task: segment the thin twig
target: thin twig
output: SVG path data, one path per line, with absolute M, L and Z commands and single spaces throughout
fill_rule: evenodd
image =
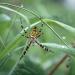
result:
M 55 72 L 59 67 L 68 57 L 69 57 L 66 53 L 63 58 L 58 62 L 60 63 L 57 63 L 55 67 L 52 69 L 48 75 L 53 75 Z

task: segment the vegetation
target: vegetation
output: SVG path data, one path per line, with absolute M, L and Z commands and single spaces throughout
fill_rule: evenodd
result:
M 59 2 L 55 3 L 55 0 L 24 0 L 20 1 L 20 0 L 11 1 L 7 0 L 8 1 L 3 0 L 5 1 L 1 1 L 0 6 L 0 75 L 75 75 L 75 47 L 75 25 L 75 20 L 74 22 L 75 16 L 74 11 L 69 10 L 62 5 L 61 2 Z M 33 30 L 31 29 L 35 26 L 38 27 L 39 31 L 41 28 L 42 35 L 36 39 L 40 42 L 39 43 L 48 48 L 49 51 L 45 51 L 45 50 L 35 43 L 32 43 L 32 44 L 29 48 L 25 56 L 20 60 L 19 59 L 22 54 L 22 52 L 26 47 L 28 44 L 29 38 L 23 37 L 29 35 L 31 34 L 29 33 Z M 21 24 L 23 26 L 23 30 L 21 26 Z M 26 34 L 24 31 L 24 30 L 27 32 Z M 58 1 L 60 0 L 56 0 Z M 25 36 L 22 36 L 23 35 Z M 53 52 L 50 52 L 51 51 Z

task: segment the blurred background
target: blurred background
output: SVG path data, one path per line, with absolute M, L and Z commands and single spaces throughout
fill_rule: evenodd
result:
M 8 1 L 4 0 L 0 0 L 0 2 L 13 3 L 11 4 L 20 5 L 24 5 L 24 7 L 25 7 L 31 10 L 31 9 L 35 11 L 37 11 L 37 13 L 38 13 L 42 16 L 50 18 L 52 17 L 57 19 L 58 20 L 62 21 L 70 25 L 73 25 L 73 21 L 74 19 L 72 21 L 71 17 L 74 18 L 75 4 L 75 1 L 73 0 L 6 0 Z M 62 16 L 62 20 L 60 19 Z M 67 21 L 68 20 L 70 21 Z M 70 23 L 67 23 L 68 22 Z
M 1 53 L 0 59 L 0 75 L 49 75 L 50 72 L 57 63 L 62 59 L 65 54 L 60 51 L 60 52 L 55 49 L 55 53 L 54 54 L 49 52 L 44 52 L 40 47 L 35 44 L 34 47 L 32 44 L 31 46 L 28 53 L 27 54 L 15 69 L 15 64 L 18 60 L 19 57 L 24 47 L 27 43 L 26 42 L 27 39 L 21 36 L 19 37 L 19 35 L 21 31 L 22 30 L 20 26 L 21 24 L 20 17 L 14 13 L 0 8 L 0 55 Z M 0 3 L 10 3 L 15 5 L 22 6 L 25 8 L 35 12 L 36 13 L 45 18 L 56 20 L 66 24 L 73 27 L 74 29 L 75 25 L 75 0 L 0 0 Z M 69 59 L 71 60 L 65 59 L 67 60 L 60 65 L 59 68 L 51 75 L 75 75 L 75 71 L 74 73 L 75 67 L 75 59 L 73 58 Z M 48 43 L 55 44 L 64 45 L 61 41 L 55 34 L 45 26 L 43 28 L 42 26 L 42 31 L 44 34 L 37 40 L 42 43 Z M 65 42 L 67 42 L 67 44 L 71 46 L 74 42 L 75 40 L 75 35 L 74 35 L 68 31 L 61 27 L 55 24 L 53 24 L 51 25 L 58 34 L 60 34 L 60 35 Z M 21 9 L 7 5 L 4 5 L 18 11 L 22 13 L 28 18 L 30 25 L 37 22 L 38 20 L 35 16 Z M 23 20 L 23 24 L 24 28 L 27 26 L 29 26 L 29 24 L 28 24 L 22 19 Z M 2 60 L 1 58 L 2 56 L 3 58 Z M 38 28 L 40 28 L 39 25 Z M 69 67 L 66 66 L 69 65 Z M 19 38 L 17 38 L 18 36 Z

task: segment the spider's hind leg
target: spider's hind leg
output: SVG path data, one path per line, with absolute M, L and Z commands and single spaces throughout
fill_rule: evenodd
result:
M 29 43 L 24 49 L 21 56 L 20 57 L 20 61 L 22 59 L 24 55 L 26 55 L 27 52 L 32 42 L 31 40 Z
M 40 43 L 36 40 L 35 41 L 40 47 L 46 51 L 48 51 L 52 52 L 54 51 L 47 49 L 49 48 L 45 46 Z

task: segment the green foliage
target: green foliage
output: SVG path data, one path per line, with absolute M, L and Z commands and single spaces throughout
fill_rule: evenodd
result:
M 70 21 L 68 17 L 69 16 L 64 16 L 64 14 L 67 14 L 67 10 L 63 7 L 60 9 L 59 6 L 55 5 L 47 5 L 48 9 L 50 6 L 50 10 L 47 11 L 51 11 L 51 12 L 50 16 L 48 13 L 41 2 L 41 0 L 36 1 L 33 0 L 29 1 L 26 0 L 27 3 L 31 3 L 33 5 L 29 6 L 26 5 L 26 7 L 30 9 L 25 9 L 25 8 L 13 5 L 6 3 L 0 4 L 0 24 L 0 75 L 49 75 L 49 74 L 55 66 L 65 55 L 66 53 L 69 57 L 65 60 L 67 61 L 63 60 L 65 61 L 59 65 L 59 66 L 53 74 L 54 75 L 75 75 L 75 55 L 75 48 L 72 47 L 75 47 L 75 42 L 74 44 L 75 38 L 75 29 L 73 25 L 70 24 L 75 24 L 74 19 L 74 13 L 70 11 L 70 15 L 73 22 L 72 23 L 68 22 Z M 32 27 L 37 26 L 39 29 L 42 28 L 43 35 L 42 33 L 40 38 L 38 38 L 38 39 L 40 43 L 48 47 L 49 49 L 49 51 L 52 50 L 53 52 L 54 53 L 50 52 L 47 52 L 40 48 L 38 45 L 34 44 L 34 45 L 35 46 L 31 45 L 27 53 L 20 62 L 19 59 L 19 58 L 22 53 L 23 48 L 26 46 L 28 39 L 24 37 L 22 37 L 23 33 L 25 36 L 24 32 L 25 31 L 21 29 L 21 23 L 20 18 L 22 19 L 24 28 L 27 32 L 32 32 L 30 31 Z M 33 11 L 31 11 L 32 7 L 34 7 L 33 9 L 37 10 L 38 11 L 37 14 Z M 45 18 L 40 17 L 38 14 L 40 14 Z M 55 8 L 53 7 L 59 8 L 54 11 Z M 59 12 L 61 11 L 59 10 L 63 10 L 63 13 Z M 43 27 L 41 27 L 41 25 L 43 22 Z M 70 67 L 66 67 L 67 64 Z M 40 9 L 38 9 L 39 7 L 40 5 Z M 56 14 L 54 13 L 55 11 L 56 13 Z M 24 2 L 23 4 L 25 5 Z M 69 24 L 71 25 L 66 25 Z M 35 5 L 34 3 L 35 1 Z M 38 7 L 37 5 L 38 3 Z M 62 9 L 64 8 L 64 10 Z M 69 60 L 67 59 L 69 58 Z M 67 24 L 64 24 L 65 23 Z

